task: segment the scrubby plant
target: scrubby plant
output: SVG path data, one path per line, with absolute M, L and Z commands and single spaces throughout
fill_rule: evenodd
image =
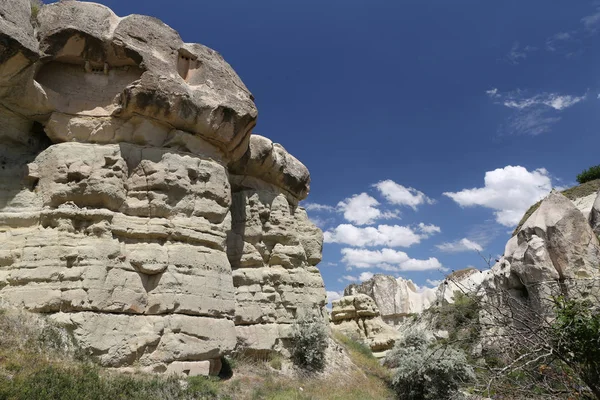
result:
M 599 304 L 586 300 L 579 300 L 569 299 L 564 296 L 558 296 L 555 301 L 556 318 L 551 328 L 552 343 L 562 361 L 576 373 L 587 385 L 597 398 L 600 399 L 600 315 Z
M 300 317 L 293 326 L 292 346 L 291 353 L 294 364 L 307 372 L 318 372 L 323 370 L 325 366 L 325 353 L 328 346 L 328 335 L 326 325 L 321 321 L 307 317 Z
M 403 338 L 399 340 L 387 356 L 385 363 L 395 371 L 392 381 L 392 385 L 400 400 L 440 400 L 449 399 L 456 395 L 462 385 L 475 379 L 475 374 L 472 368 L 468 363 L 466 356 L 462 351 L 449 345 L 443 346 L 430 343 L 422 331 L 408 331 Z
M 577 181 L 581 184 L 597 179 L 600 179 L 600 165 L 596 165 L 589 168 L 583 171 L 579 174 L 577 176 Z
M 31 15 L 32 21 L 37 19 L 37 16 L 40 10 L 44 4 L 42 0 L 30 0 L 31 10 Z

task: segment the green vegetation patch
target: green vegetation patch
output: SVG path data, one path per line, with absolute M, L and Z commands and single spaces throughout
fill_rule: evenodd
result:
M 581 184 L 588 182 L 593 180 L 600 179 L 600 165 L 596 165 L 596 166 L 591 167 L 583 171 L 579 174 L 577 176 L 577 181 Z

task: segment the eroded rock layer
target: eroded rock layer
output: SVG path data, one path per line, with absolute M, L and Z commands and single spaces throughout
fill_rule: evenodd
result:
M 220 358 L 241 342 L 255 351 L 284 350 L 291 325 L 301 313 L 325 319 L 325 289 L 317 265 L 321 258 L 322 236 L 297 203 L 308 195 L 310 178 L 306 167 L 278 144 L 251 133 L 258 115 L 250 92 L 218 53 L 199 44 L 184 44 L 176 32 L 156 19 L 137 15 L 121 18 L 103 5 L 81 2 L 61 2 L 43 7 L 32 24 L 29 0 L 0 4 L 0 262 L 0 299 L 3 306 L 13 306 L 44 314 L 71 331 L 80 345 L 104 366 L 125 367 L 135 363 L 151 371 L 215 373 L 220 369 Z
M 384 357 L 386 352 L 394 346 L 396 340 L 400 337 L 400 333 L 382 320 L 380 312 L 375 302 L 370 296 L 363 294 L 345 296 L 338 300 L 332 302 L 331 325 L 332 329 L 336 330 L 351 338 L 363 342 L 370 347 L 370 348 L 377 357 Z

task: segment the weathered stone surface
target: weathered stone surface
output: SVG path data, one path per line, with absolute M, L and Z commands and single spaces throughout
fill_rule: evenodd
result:
M 278 350 L 284 344 L 277 339 L 286 337 L 290 326 L 299 315 L 326 319 L 326 294 L 321 276 L 315 265 L 320 259 L 320 250 L 322 246 L 322 235 L 308 219 L 305 211 L 289 203 L 285 194 L 260 190 L 243 189 L 233 193 L 232 228 L 228 238 L 228 255 L 233 271 L 233 281 L 236 288 L 236 312 L 235 319 L 239 336 L 247 341 L 250 349 L 263 350 L 267 347 Z M 261 324 L 260 336 L 256 328 L 247 329 L 246 325 Z
M 593 230 L 596 235 L 600 235 L 600 192 L 595 196 L 594 202 L 590 211 L 589 218 L 590 224 Z
M 181 130 L 209 142 L 233 159 L 241 157 L 246 151 L 251 131 L 256 123 L 257 112 L 250 93 L 232 69 L 218 53 L 201 45 L 183 43 L 178 33 L 157 19 L 138 15 L 119 18 L 108 8 L 99 4 L 83 2 L 58 2 L 42 8 L 38 17 L 39 27 L 40 49 L 46 56 L 35 78 L 45 100 L 44 105 L 46 114 L 52 115 L 54 132 L 69 131 L 69 138 L 80 141 L 97 140 L 108 142 L 128 141 L 127 134 L 113 134 L 132 118 L 141 116 L 161 125 L 163 131 Z M 157 141 L 165 141 L 164 133 L 157 132 Z M 81 124 L 83 116 L 93 120 Z M 112 133 L 112 141 L 101 137 Z M 66 140 L 65 136 L 56 139 Z
M 396 277 L 378 274 L 361 284 L 353 284 L 348 286 L 344 292 L 344 296 L 359 294 L 364 294 L 372 298 L 375 302 L 383 320 L 388 324 L 394 326 L 400 324 L 408 315 L 421 312 L 430 306 L 436 300 L 436 294 L 434 289 L 427 288 L 422 291 L 417 291 L 416 287 L 412 281 Z
M 34 34 L 34 29 L 31 23 L 31 5 L 29 0 L 5 0 L 0 3 L 0 41 L 0 87 L 4 88 L 5 86 L 13 84 L 12 80 L 26 67 L 34 63 L 39 57 L 38 44 Z
M 250 142 L 248 150 L 240 160 L 232 165 L 231 169 L 234 174 L 258 178 L 288 192 L 296 198 L 302 200 L 307 196 L 310 189 L 310 176 L 308 170 L 301 162 L 291 155 L 280 145 L 264 137 L 258 135 L 254 135 L 250 138 Z
M 600 245 L 597 238 L 587 220 L 571 201 L 559 193 L 553 192 L 543 200 L 540 206 L 525 223 L 516 235 L 509 240 L 506 246 L 504 255 L 492 269 L 489 277 L 484 280 L 483 287 L 489 296 L 496 297 L 510 296 L 527 302 L 535 312 L 543 313 L 547 312 L 544 301 L 550 295 L 569 286 L 571 281 L 598 277 L 600 270 Z
M 73 0 L 45 5 L 38 14 L 36 37 L 30 21 L 31 11 L 29 0 L 0 1 L 0 269 L 0 299 L 3 304 L 43 313 L 72 332 L 81 347 L 107 366 L 126 369 L 134 363 L 145 370 L 191 375 L 219 373 L 220 359 L 242 341 L 258 351 L 284 351 L 294 322 L 303 314 L 326 320 L 324 283 L 316 266 L 321 259 L 323 236 L 297 204 L 308 193 L 309 175 L 305 167 L 279 145 L 259 136 L 253 143 L 268 143 L 265 161 L 248 148 L 257 113 L 251 94 L 220 54 L 201 45 L 183 43 L 177 32 L 153 18 L 136 15 L 120 18 L 104 5 Z
M 458 292 L 459 294 L 467 295 L 479 292 L 482 282 L 491 274 L 490 270 L 481 271 L 475 268 L 468 268 L 462 270 L 456 271 L 446 277 L 442 283 L 438 287 L 436 291 L 436 298 L 438 302 L 445 301 L 449 303 L 453 303 Z
M 362 341 L 369 346 L 376 356 L 383 357 L 386 351 L 392 348 L 396 340 L 400 337 L 400 333 L 382 320 L 379 310 L 374 300 L 366 294 L 357 294 L 355 295 L 345 296 L 338 300 L 332 302 L 331 325 L 332 329 L 337 330 L 349 337 Z

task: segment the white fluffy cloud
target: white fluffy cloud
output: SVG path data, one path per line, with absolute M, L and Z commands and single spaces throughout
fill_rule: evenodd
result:
M 389 203 L 404 206 L 408 206 L 414 209 L 423 204 L 433 204 L 432 200 L 428 198 L 425 194 L 413 188 L 407 188 L 391 180 L 386 180 L 378 182 L 374 185 Z
M 419 223 L 418 227 L 421 232 L 427 235 L 431 235 L 437 233 L 441 233 L 441 228 L 435 225 L 431 224 L 427 225 L 423 223 Z
M 463 207 L 476 206 L 481 206 L 493 209 L 497 222 L 508 227 L 515 226 L 529 207 L 547 195 L 553 187 L 548 171 L 542 168 L 529 172 L 526 168 L 519 166 L 507 166 L 496 170 L 485 172 L 484 187 L 463 190 L 455 193 L 447 192 L 443 194 L 450 198 Z
M 376 227 L 368 227 L 362 228 L 347 224 L 341 224 L 332 230 L 325 232 L 324 237 L 326 243 L 339 243 L 358 247 L 373 246 L 402 247 L 408 247 L 421 241 L 422 236 L 413 231 L 410 227 L 395 225 L 380 225 Z
M 461 239 L 455 242 L 448 242 L 435 246 L 439 249 L 444 252 L 454 253 L 470 251 L 479 251 L 479 252 L 483 251 L 482 246 L 477 243 L 466 238 Z
M 365 225 L 370 224 L 380 217 L 382 213 L 377 207 L 379 203 L 376 199 L 370 196 L 366 193 L 362 193 L 346 199 L 338 203 L 338 209 L 343 212 L 345 219 L 358 225 Z
M 388 271 L 425 271 L 430 270 L 443 269 L 442 265 L 437 259 L 432 257 L 426 260 L 411 259 L 406 253 L 387 248 L 372 251 L 365 249 L 343 248 L 341 252 L 343 256 L 342 261 L 349 266 L 359 268 L 379 268 Z

